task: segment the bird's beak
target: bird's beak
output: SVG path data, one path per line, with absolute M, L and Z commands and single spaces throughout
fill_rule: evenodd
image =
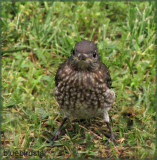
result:
M 90 58 L 89 58 L 87 54 L 78 54 L 78 56 L 73 58 L 78 61 L 79 60 L 82 64 L 85 63 L 86 63 L 86 61 L 92 62 L 94 61 Z
M 79 53 L 78 58 L 80 61 L 85 61 L 87 59 L 87 55 L 85 54 L 80 54 Z

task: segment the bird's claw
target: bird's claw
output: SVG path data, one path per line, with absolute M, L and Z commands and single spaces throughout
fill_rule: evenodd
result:
M 116 146 L 117 144 L 117 142 L 115 138 L 113 137 L 115 136 L 111 136 L 109 140 L 115 144 Z
M 58 130 L 54 136 L 53 135 L 51 140 L 53 145 L 54 141 L 58 140 L 60 138 L 61 132 L 59 131 Z
M 111 142 L 113 144 L 116 145 L 118 144 L 114 136 L 112 136 L 107 140 L 108 146 L 109 148 Z
M 53 134 L 49 131 L 44 131 L 44 132 L 52 137 L 53 137 Z
M 52 146 L 56 140 L 58 140 L 60 138 L 61 132 L 59 131 L 58 130 L 54 136 L 50 131 L 45 131 L 49 136 L 50 140 L 47 140 L 50 142 L 49 146 Z

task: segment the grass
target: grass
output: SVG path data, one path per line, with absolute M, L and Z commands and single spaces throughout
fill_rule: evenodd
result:
M 2 2 L 2 47 L 3 51 L 2 60 L 2 92 L 3 104 L 2 141 L 2 154 L 3 158 L 20 158 L 19 155 L 4 156 L 4 151 L 19 152 L 37 152 L 44 153 L 42 158 L 94 158 L 98 157 L 103 158 L 153 158 L 155 151 L 155 102 L 154 98 L 155 92 L 155 23 L 154 19 L 155 11 L 155 7 L 154 2 L 72 2 L 25 2 L 21 3 L 17 2 Z M 107 128 L 101 117 L 86 121 L 70 120 L 65 126 L 65 133 L 60 140 L 56 141 L 53 147 L 49 146 L 48 140 L 51 138 L 44 131 L 49 131 L 54 133 L 62 121 L 63 115 L 59 113 L 59 107 L 53 95 L 54 81 L 54 77 L 58 67 L 70 54 L 71 50 L 74 46 L 76 42 L 83 39 L 92 40 L 97 44 L 102 60 L 109 68 L 115 89 L 116 95 L 116 103 L 109 113 L 112 118 L 113 131 L 119 144 L 115 146 L 111 144 L 110 148 L 107 147 L 106 140 Z M 21 158 L 39 158 L 39 155 L 25 155 Z

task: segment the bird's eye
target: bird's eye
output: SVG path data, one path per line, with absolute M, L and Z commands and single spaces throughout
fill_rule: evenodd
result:
M 97 55 L 95 51 L 93 54 L 94 59 L 95 58 L 96 58 Z

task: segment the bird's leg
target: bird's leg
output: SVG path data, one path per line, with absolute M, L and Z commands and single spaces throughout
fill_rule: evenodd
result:
M 110 140 L 116 144 L 117 143 L 112 130 L 112 127 L 111 127 L 109 122 L 106 122 L 107 126 L 110 131 Z
M 64 124 L 68 118 L 66 117 L 64 117 L 62 122 L 60 126 L 58 128 L 55 134 L 52 139 L 52 143 L 53 145 L 54 141 L 58 139 L 61 133 L 61 130 Z
M 113 133 L 112 128 L 109 122 L 109 118 L 108 111 L 110 109 L 106 108 L 104 112 L 104 120 L 107 125 L 108 128 L 110 132 L 110 140 L 115 143 L 117 143 Z

